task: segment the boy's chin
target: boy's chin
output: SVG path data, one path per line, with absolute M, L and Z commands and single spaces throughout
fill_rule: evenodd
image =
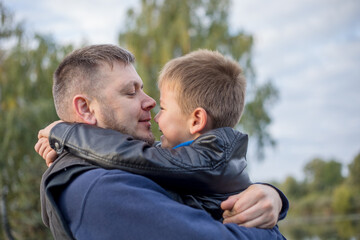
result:
M 161 147 L 163 148 L 167 148 L 171 149 L 172 148 L 166 139 L 164 135 L 163 134 L 160 138 L 161 143 Z

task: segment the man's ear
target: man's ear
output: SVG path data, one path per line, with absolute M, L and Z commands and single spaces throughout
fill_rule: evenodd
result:
M 76 95 L 73 99 L 73 106 L 76 112 L 77 116 L 77 118 L 81 120 L 83 122 L 92 125 L 96 125 L 97 121 L 94 112 L 90 107 L 91 101 L 87 96 L 80 94 L 78 95 Z
M 208 121 L 208 115 L 205 109 L 198 107 L 192 112 L 190 120 L 190 133 L 192 134 L 201 133 L 206 129 Z

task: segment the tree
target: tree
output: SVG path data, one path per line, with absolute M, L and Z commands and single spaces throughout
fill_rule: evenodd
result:
M 318 191 L 323 191 L 332 189 L 343 181 L 343 178 L 341 174 L 341 167 L 342 169 L 341 163 L 337 162 L 333 160 L 327 162 L 321 159 L 317 158 L 307 164 L 304 169 L 307 181 L 310 186 L 311 190 Z
M 0 27 L 0 61 L 1 65 L 5 55 L 5 51 L 2 45 L 4 41 L 10 38 L 19 30 L 21 31 L 21 25 L 16 26 L 13 22 L 13 17 L 11 12 L 4 6 L 2 2 L 0 2 L 0 20 L 1 18 Z M 0 180 L 0 221 L 1 225 L 0 230 L 0 234 L 5 236 L 6 238 L 10 240 L 14 239 L 9 222 L 8 216 L 7 205 L 8 187 L 6 183 L 4 183 L 3 176 Z M 1 115 L 3 107 L 3 103 L 1 100 L 0 111 Z M 3 169 L 2 162 L 0 162 L 0 169 Z M 2 69 L 0 66 L 0 73 L 2 77 Z M 0 85 L 1 94 L 3 87 Z M 4 118 L 0 115 L 0 119 Z M 0 100 L 2 96 L 0 93 Z M 3 174 L 3 171 L 0 173 Z
M 0 136 L 2 136 L 2 142 L 0 146 L 0 190 L 6 194 L 0 194 L 3 198 L 2 205 L 6 221 L 1 224 L 8 239 L 12 239 L 12 235 L 19 239 L 48 239 L 50 235 L 43 224 L 40 216 L 39 187 L 41 176 L 46 168 L 44 162 L 34 151 L 37 133 L 39 129 L 57 118 L 54 108 L 51 91 L 52 75 L 59 62 L 72 46 L 62 47 L 57 46 L 50 37 L 36 35 L 26 38 L 23 29 L 11 21 L 11 16 L 1 3 L 1 15 L 2 22 L 0 43 L 11 39 L 12 45 L 6 49 L 1 46 L 0 85 Z
M 293 199 L 299 198 L 305 195 L 306 194 L 306 190 L 304 184 L 300 182 L 297 181 L 294 177 L 290 176 L 288 176 L 285 180 L 283 184 L 282 183 L 281 188 L 284 192 L 288 198 L 295 198 Z
M 360 191 L 360 154 L 358 154 L 351 163 L 348 167 L 349 173 L 348 179 L 349 183 L 351 186 L 359 191 Z
M 242 65 L 248 79 L 255 82 L 251 55 L 253 43 L 253 37 L 243 32 L 236 32 L 230 31 L 228 16 L 230 4 L 230 0 L 142 0 L 140 10 L 129 9 L 127 13 L 126 28 L 119 36 L 119 43 L 134 53 L 137 60 L 136 68 L 144 83 L 144 87 L 151 96 L 158 100 L 159 96 L 156 81 L 159 71 L 164 64 L 171 59 L 185 54 L 200 48 L 205 48 L 219 51 L 225 55 L 232 57 Z M 277 95 L 275 87 L 269 83 L 262 86 L 257 86 L 253 83 L 253 88 L 248 90 L 247 104 L 243 118 L 242 125 L 249 134 L 257 139 L 259 156 L 262 156 L 264 146 L 268 144 L 273 145 L 274 141 L 267 130 L 268 125 L 272 122 L 268 112 L 270 100 L 275 100 Z
M 349 173 L 346 183 L 347 185 L 351 190 L 353 198 L 353 204 L 354 212 L 359 213 L 360 213 L 360 178 L 359 174 L 360 170 L 360 154 L 357 154 L 353 160 L 349 165 L 348 167 Z
M 335 213 L 342 214 L 350 214 L 355 211 L 354 210 L 354 198 L 353 193 L 349 185 L 341 185 L 336 188 L 335 189 L 332 198 L 333 198 L 332 207 L 333 208 Z

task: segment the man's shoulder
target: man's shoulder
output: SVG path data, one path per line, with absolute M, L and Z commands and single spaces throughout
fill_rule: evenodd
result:
M 64 152 L 64 153 L 60 155 L 48 169 L 44 172 L 43 177 L 42 175 L 43 180 L 47 179 L 62 172 L 66 171 L 70 168 L 77 166 L 81 167 L 92 166 L 83 159 L 79 158 L 73 155 L 66 152 Z
M 156 183 L 148 178 L 141 175 L 130 173 L 122 170 L 116 169 L 111 169 L 97 168 L 85 172 L 78 176 L 74 180 L 72 184 L 78 187 L 82 187 L 86 186 L 110 190 L 112 189 L 122 189 L 129 188 L 146 189 L 148 190 L 153 189 L 157 191 L 166 191 Z
M 92 215 L 98 212 L 100 208 L 102 213 L 110 213 L 113 211 L 114 203 L 116 205 L 120 202 L 135 202 L 141 196 L 146 195 L 151 198 L 155 195 L 160 195 L 168 198 L 168 193 L 160 186 L 151 180 L 143 176 L 116 169 L 108 169 L 99 168 L 95 169 L 92 169 L 79 175 L 68 184 L 61 195 L 60 200 L 61 209 L 66 213 L 71 215 L 71 212 L 77 212 L 77 208 L 82 209 L 81 212 Z
M 78 196 L 79 193 L 88 194 L 93 194 L 97 195 L 102 193 L 106 195 L 115 191 L 124 191 L 128 189 L 136 190 L 140 192 L 145 191 L 143 190 L 150 191 L 160 192 L 166 194 L 168 193 L 156 183 L 148 178 L 141 175 L 135 174 L 125 171 L 118 169 L 107 169 L 98 167 L 94 168 L 86 168 L 89 166 L 85 165 L 73 165 L 63 172 L 73 172 L 75 171 L 80 172 L 71 177 L 72 179 L 66 184 L 66 188 L 68 192 L 77 193 Z M 66 173 L 60 175 L 62 179 L 67 178 Z M 55 182 L 53 179 L 52 184 Z
M 140 175 L 130 173 L 122 170 L 116 169 L 105 169 L 87 162 L 83 159 L 68 153 L 65 153 L 60 156 L 43 175 L 42 183 L 44 188 L 48 188 L 54 186 L 59 186 L 60 184 L 64 186 L 74 182 L 76 186 L 84 185 L 84 187 L 93 183 L 95 179 L 102 182 L 106 181 L 107 184 L 115 184 L 119 185 L 120 183 L 133 184 L 137 184 L 145 182 L 149 184 L 154 182 Z

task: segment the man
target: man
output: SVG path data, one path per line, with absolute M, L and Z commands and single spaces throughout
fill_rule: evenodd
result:
M 68 153 L 62 153 L 57 160 L 44 174 L 41 186 L 42 210 L 44 223 L 49 226 L 56 239 L 112 239 L 116 238 L 127 239 L 238 239 L 275 239 L 279 236 L 277 228 L 267 229 L 244 228 L 233 224 L 224 225 L 212 219 L 206 212 L 188 207 L 172 200 L 167 192 L 154 182 L 144 177 L 119 170 L 105 170 L 92 165 Z M 57 114 L 62 120 L 70 122 L 81 122 L 105 128 L 111 128 L 151 143 L 155 140 L 150 130 L 150 111 L 155 105 L 155 101 L 142 91 L 142 82 L 132 65 L 134 59 L 131 53 L 112 45 L 95 45 L 78 50 L 66 57 L 55 72 L 53 92 Z M 235 203 L 235 210 L 229 212 L 227 221 L 238 220 L 245 222 L 245 226 L 269 226 L 268 214 L 278 215 L 280 208 L 279 196 L 271 187 L 258 186 L 233 197 L 223 204 L 223 209 L 231 209 Z M 272 199 L 277 203 L 267 211 L 258 205 L 271 203 Z M 268 193 L 271 197 L 253 195 L 253 191 L 260 194 Z M 236 206 L 241 212 L 237 215 Z M 61 143 L 58 146 L 61 153 Z

